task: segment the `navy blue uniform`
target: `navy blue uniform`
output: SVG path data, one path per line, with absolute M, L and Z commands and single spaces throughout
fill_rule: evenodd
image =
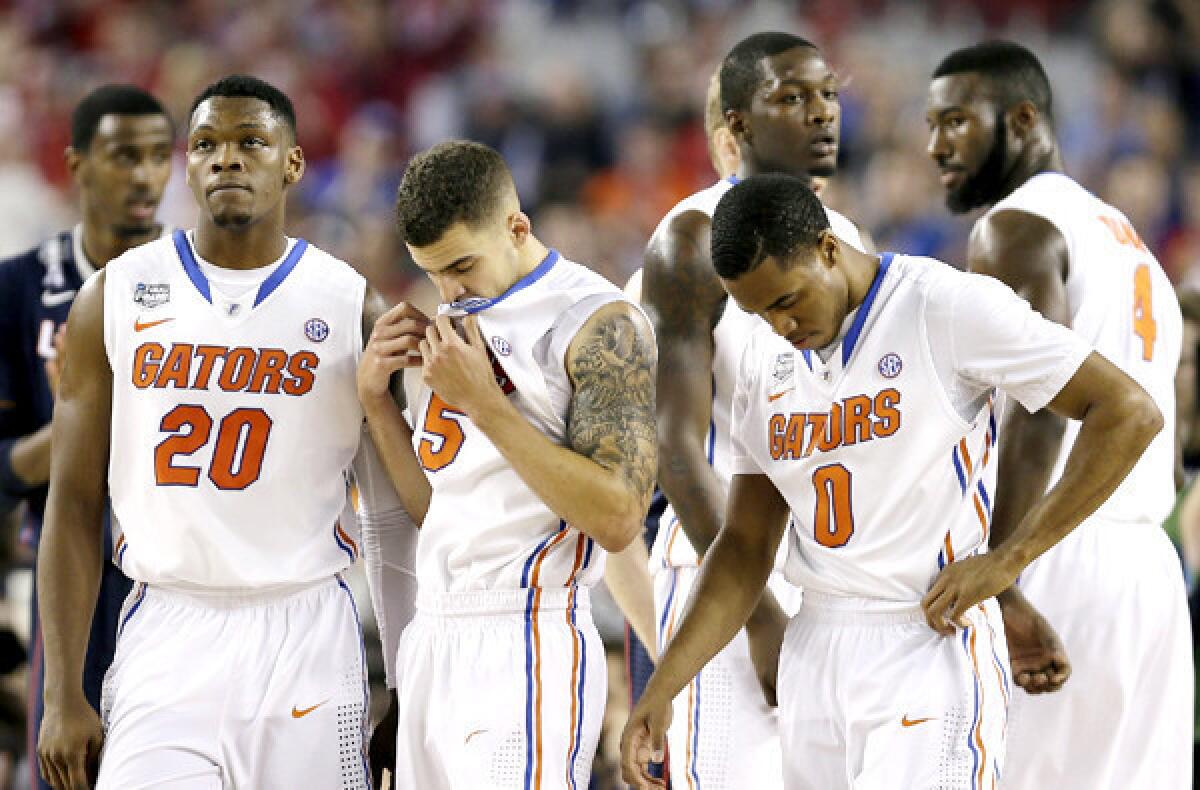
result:
M 23 498 L 29 505 L 21 536 L 36 552 L 47 495 L 47 486 L 25 487 L 11 471 L 11 453 L 14 442 L 51 422 L 53 403 L 44 364 L 53 353 L 53 337 L 59 326 L 65 323 L 73 298 L 93 269 L 82 254 L 80 227 L 71 232 L 62 232 L 33 250 L 0 262 L 0 351 L 0 507 L 7 511 Z M 84 672 L 84 689 L 90 703 L 99 711 L 102 680 L 113 657 L 119 612 L 132 584 L 111 561 L 111 537 L 106 518 L 102 531 L 104 566 Z M 30 761 L 38 788 L 48 788 L 38 775 L 35 746 L 42 715 L 43 654 L 35 584 L 33 596 L 30 668 L 29 731 Z

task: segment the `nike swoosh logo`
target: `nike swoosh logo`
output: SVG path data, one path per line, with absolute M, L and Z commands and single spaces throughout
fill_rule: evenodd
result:
M 934 717 L 915 719 L 908 719 L 906 715 L 902 717 L 901 723 L 903 727 L 911 727 L 933 720 Z
M 172 318 L 166 318 L 158 320 L 143 323 L 139 320 L 135 320 L 134 329 L 137 333 L 138 332 L 175 320 Z
M 326 700 L 307 708 L 299 709 L 297 707 L 293 706 L 291 713 L 292 718 L 297 719 L 302 718 L 329 701 Z
M 768 402 L 773 402 L 777 400 L 786 394 L 794 390 L 794 387 L 785 390 L 778 393 L 772 394 L 768 394 L 767 397 Z
M 486 729 L 478 729 L 473 731 L 467 735 L 464 741 L 464 746 L 474 737 L 487 731 Z
M 55 292 L 43 291 L 41 295 L 41 299 L 43 306 L 48 308 L 58 306 L 66 303 L 72 300 L 75 296 L 77 292 L 73 289 L 68 291 Z

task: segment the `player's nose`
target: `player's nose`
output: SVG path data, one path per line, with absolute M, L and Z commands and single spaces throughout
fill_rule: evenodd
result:
M 929 132 L 926 148 L 926 152 L 929 157 L 939 164 L 950 155 L 949 145 L 939 126 L 933 126 Z
M 454 278 L 442 275 L 435 278 L 435 284 L 438 290 L 443 303 L 449 303 L 457 301 L 465 294 L 466 290 L 460 282 Z
M 212 160 L 212 169 L 214 173 L 225 170 L 238 171 L 243 170 L 243 165 L 239 148 L 235 143 L 219 144 Z

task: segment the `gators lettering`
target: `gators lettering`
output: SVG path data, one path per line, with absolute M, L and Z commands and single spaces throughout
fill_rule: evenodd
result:
M 840 447 L 892 436 L 900 428 L 901 416 L 898 406 L 902 397 L 897 389 L 887 388 L 872 397 L 864 395 L 855 395 L 832 404 L 829 412 L 774 414 L 768 420 L 769 445 L 772 460 L 792 460 L 809 457 L 815 452 L 828 452 Z
M 224 391 L 272 394 L 304 395 L 312 389 L 319 358 L 313 351 L 301 351 L 290 354 L 282 349 L 219 346 L 176 343 L 167 348 L 156 342 L 146 342 L 134 351 L 132 382 L 138 389 L 171 387 L 179 389 L 203 390 L 218 387 Z

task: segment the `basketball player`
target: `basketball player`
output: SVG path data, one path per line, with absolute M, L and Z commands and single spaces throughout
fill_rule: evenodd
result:
M 969 237 L 968 267 L 1006 282 L 1047 318 L 1070 327 L 1153 395 L 1167 425 L 1116 492 L 1080 528 L 1028 568 L 1015 588 L 1000 595 L 1018 682 L 1025 690 L 1014 696 L 1007 788 L 1182 788 L 1191 786 L 1193 679 L 1185 589 L 1176 553 L 1161 526 L 1174 502 L 1174 378 L 1181 351 L 1182 320 L 1173 289 L 1155 258 L 1123 215 L 1066 176 L 1054 131 L 1050 83 L 1036 57 L 1023 46 L 989 41 L 948 55 L 935 71 L 928 98 L 929 153 L 940 170 L 949 208 L 956 213 L 987 207 Z M 1051 413 L 1032 414 L 1012 403 L 1000 433 L 999 476 L 991 546 L 1005 544 L 1048 486 L 1059 479 L 1081 427 Z M 1056 687 L 1066 676 L 1065 656 L 1070 658 L 1072 677 L 1058 694 L 1029 696 Z M 1026 654 L 1028 671 L 1016 654 Z
M 187 143 L 187 179 L 200 208 L 198 228 L 133 249 L 87 281 L 70 315 L 65 341 L 67 354 L 54 421 L 55 447 L 40 568 L 47 676 L 40 756 L 42 772 L 54 787 L 87 787 L 89 768 L 104 741 L 98 788 L 368 787 L 364 746 L 366 687 L 360 628 L 349 591 L 339 574 L 358 554 L 354 519 L 343 519 L 348 472 L 363 430 L 353 377 L 361 353 L 363 324 L 383 311 L 369 307 L 364 279 L 345 264 L 283 232 L 286 196 L 305 171 L 291 103 L 279 90 L 253 77 L 230 76 L 207 87 L 193 103 Z M 121 614 L 116 657 L 104 681 L 104 731 L 80 689 L 83 653 L 101 562 L 97 532 L 108 482 L 116 537 L 114 560 L 137 583 Z
M 672 506 L 664 513 L 652 552 L 660 649 L 669 641 L 697 577 L 699 561 L 717 533 L 730 477 L 730 407 L 738 360 L 749 334 L 762 323 L 730 302 L 711 265 L 708 240 L 713 208 L 739 176 L 730 176 L 681 202 L 661 221 L 646 250 L 642 300 L 653 323 L 661 350 L 657 429 L 663 455 L 658 481 Z M 796 591 L 778 574 L 742 633 L 688 685 L 677 700 L 679 713 L 668 734 L 671 774 L 677 786 L 695 788 L 780 787 L 783 775 L 777 719 L 773 706 L 775 670 L 786 618 L 798 605 Z M 840 115 L 837 78 L 813 44 L 788 33 L 758 33 L 743 40 L 729 52 L 718 71 L 720 112 L 712 113 L 738 148 L 736 171 L 742 177 L 767 172 L 785 172 L 806 181 L 835 172 Z M 864 246 L 854 225 L 829 209 L 834 232 L 854 247 Z M 710 151 L 724 152 L 714 129 Z
M 376 324 L 359 370 L 359 390 L 372 434 L 396 485 L 405 492 L 425 491 L 409 514 L 422 526 L 417 555 L 418 612 L 393 659 L 398 677 L 397 788 L 506 787 L 573 788 L 587 786 L 605 704 L 606 674 L 603 649 L 590 617 L 587 589 L 602 576 L 605 551 L 621 551 L 637 537 L 651 494 L 657 457 L 654 436 L 655 342 L 643 314 L 605 280 L 538 242 L 520 206 L 509 170 L 498 153 L 474 142 L 448 142 L 415 156 L 404 174 L 397 201 L 398 227 L 415 261 L 438 286 L 443 303 L 432 323 L 409 305 L 395 307 Z M 411 429 L 385 388 L 393 371 L 420 365 L 422 382 Z
M 672 716 L 670 701 L 745 624 L 771 572 L 785 529 L 788 537 L 787 577 L 805 591 L 802 607 L 789 625 L 777 674 L 787 788 L 914 787 L 980 788 L 993 786 L 1002 767 L 1008 682 L 1002 624 L 992 595 L 1006 588 L 1027 563 L 1066 534 L 1113 491 L 1164 422 L 1150 395 L 1069 331 L 1040 317 L 1003 285 L 926 259 L 861 253 L 832 234 L 824 208 L 801 180 L 779 174 L 748 178 L 724 194 L 713 216 L 712 258 L 722 283 L 739 306 L 771 324 L 747 340 L 733 401 L 733 477 L 725 522 L 704 563 L 688 608 L 623 736 L 624 777 L 643 786 L 662 786 L 644 773 Z M 1064 476 L 1005 542 L 986 555 L 972 556 L 986 541 L 987 511 L 973 497 L 989 498 L 992 399 L 997 387 L 1035 411 L 1045 406 L 1084 422 Z M 951 636 L 929 629 L 921 601 L 937 576 L 936 599 L 928 605 Z
M 23 499 L 28 505 L 23 537 L 37 550 L 49 476 L 51 443 L 50 426 L 54 389 L 45 366 L 56 357 L 55 342 L 75 295 L 88 276 L 125 251 L 162 235 L 164 227 L 154 220 L 169 174 L 174 127 L 157 99 L 133 85 L 106 85 L 91 92 L 74 108 L 66 165 L 78 190 L 82 222 L 22 255 L 0 262 L 0 334 L 9 340 L 0 349 L 0 442 L 0 499 Z M 91 707 L 99 711 L 102 677 L 112 660 L 120 605 L 130 590 L 130 581 L 113 565 L 105 561 L 83 671 L 83 691 Z M 35 754 L 42 707 L 42 641 L 34 588 L 31 624 L 30 689 L 27 726 L 32 786 L 46 787 L 37 776 Z

